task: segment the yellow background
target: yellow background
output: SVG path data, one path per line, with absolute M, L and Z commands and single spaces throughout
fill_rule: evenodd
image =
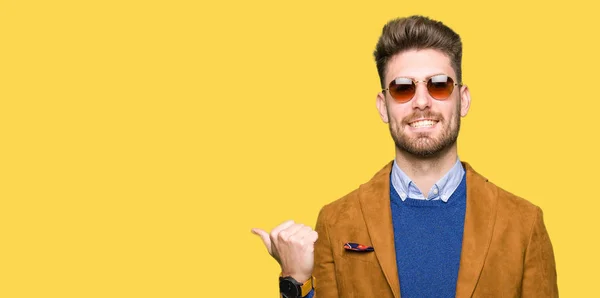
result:
M 461 35 L 464 44 L 463 79 L 470 87 L 473 101 L 470 113 L 464 120 L 459 141 L 459 156 L 498 185 L 541 206 L 555 250 L 561 297 L 588 297 L 597 292 L 599 207 L 598 184 L 598 68 L 598 9 L 587 1 L 550 2 L 506 1 L 293 1 L 0 1 L 0 297 L 277 297 L 278 266 L 267 254 L 259 238 L 250 233 L 251 227 L 271 228 L 289 218 L 313 225 L 319 209 L 365 182 L 393 156 L 393 145 L 386 126 L 379 120 L 374 103 L 379 84 L 372 53 L 383 23 L 394 17 L 420 13 L 443 21 Z

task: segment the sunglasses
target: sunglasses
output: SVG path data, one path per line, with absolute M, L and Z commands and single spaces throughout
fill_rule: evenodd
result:
M 390 82 L 388 89 L 383 89 L 382 92 L 387 90 L 397 103 L 405 103 L 411 100 L 416 93 L 416 84 L 422 82 L 426 83 L 426 86 L 429 94 L 436 100 L 446 100 L 452 93 L 455 86 L 459 85 L 450 77 L 446 75 L 441 74 L 439 75 L 435 75 L 429 78 L 425 81 L 418 81 L 411 78 L 399 77 Z

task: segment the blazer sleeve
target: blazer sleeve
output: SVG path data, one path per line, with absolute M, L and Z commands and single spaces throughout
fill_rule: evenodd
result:
M 338 292 L 333 255 L 329 233 L 327 226 L 327 217 L 326 206 L 320 210 L 315 229 L 319 237 L 315 244 L 315 261 L 313 274 L 315 278 L 315 298 L 339 298 Z
M 525 254 L 525 260 L 522 284 L 522 298 L 539 297 L 558 297 L 557 276 L 554 255 L 552 245 L 543 221 L 543 214 L 540 208 L 536 206 L 536 217 L 534 221 L 528 245 Z

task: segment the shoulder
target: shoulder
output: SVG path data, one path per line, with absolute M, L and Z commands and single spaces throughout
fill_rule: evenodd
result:
M 534 224 L 538 221 L 541 216 L 542 212 L 540 207 L 532 203 L 526 199 L 516 195 L 490 182 L 489 182 L 497 191 L 498 196 L 497 211 L 497 223 L 499 224 L 506 223 L 507 227 L 514 228 L 521 228 L 524 234 L 530 234 Z
M 354 219 L 358 216 L 362 217 L 361 211 L 361 198 L 366 197 L 370 200 L 374 200 L 389 199 L 389 177 L 391 170 L 392 162 L 387 164 L 380 170 L 367 182 L 340 198 L 324 206 L 320 211 L 318 221 L 322 221 L 333 224 L 339 221 L 350 220 Z
M 341 198 L 334 201 L 322 207 L 322 208 L 319 214 L 318 221 L 329 222 L 327 223 L 337 222 L 339 219 L 341 214 L 351 215 L 360 209 L 359 195 L 360 189 L 359 187 Z
M 535 213 L 540 208 L 529 201 L 502 188 L 498 186 L 491 182 L 487 182 L 493 187 L 496 188 L 498 196 L 498 203 L 500 207 L 510 210 L 518 211 L 522 213 Z
M 491 205 L 495 205 L 497 220 L 506 222 L 512 225 L 521 226 L 526 229 L 534 223 L 537 217 L 541 215 L 541 209 L 526 199 L 512 193 L 497 185 L 482 175 L 476 172 L 468 163 L 464 163 L 467 174 L 467 188 L 478 188 L 469 192 L 480 195 L 473 199 L 478 200 L 489 200 Z

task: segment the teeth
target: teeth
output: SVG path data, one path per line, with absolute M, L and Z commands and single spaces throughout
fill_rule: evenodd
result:
M 428 127 L 433 126 L 436 122 L 437 121 L 429 120 L 420 120 L 422 121 L 417 121 L 410 124 L 411 127 L 417 128 L 424 127 Z

